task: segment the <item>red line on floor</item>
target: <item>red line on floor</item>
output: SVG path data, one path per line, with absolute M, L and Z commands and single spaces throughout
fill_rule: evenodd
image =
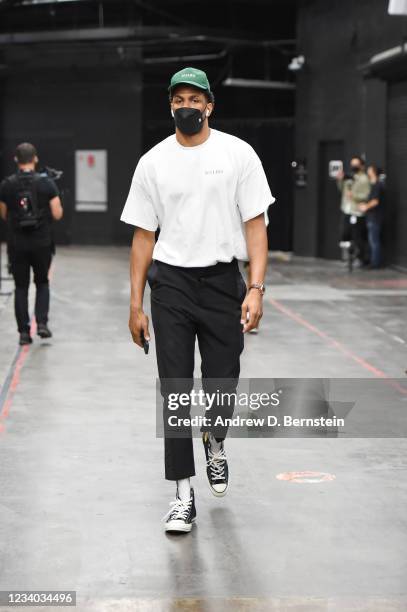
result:
M 29 350 L 29 345 L 27 345 L 22 347 L 17 358 L 15 362 L 12 376 L 6 399 L 2 408 L 0 415 L 0 432 L 2 432 L 5 428 L 3 421 L 7 418 L 12 402 L 13 397 L 18 385 L 20 381 L 20 373 L 28 354 Z
M 10 374 L 7 378 L 11 377 L 5 400 L 0 413 L 0 434 L 5 430 L 4 420 L 8 417 L 14 396 L 20 381 L 20 374 L 23 366 L 27 358 L 30 349 L 30 345 L 24 345 L 26 346 L 19 347 L 12 365 Z M 31 320 L 30 329 L 30 333 L 33 337 L 36 334 L 37 326 L 34 315 Z M 52 264 L 49 273 L 49 280 L 51 280 L 54 272 L 54 264 Z
M 373 374 L 377 377 L 387 379 L 391 378 L 383 371 L 377 368 L 364 359 L 354 353 L 341 343 L 324 332 L 308 321 L 301 315 L 282 305 L 280 302 L 273 298 L 269 297 L 268 300 L 271 305 L 282 313 L 320 337 L 327 343 L 352 360 L 365 369 Z M 407 389 L 395 382 L 389 380 L 389 383 L 403 394 L 407 394 Z

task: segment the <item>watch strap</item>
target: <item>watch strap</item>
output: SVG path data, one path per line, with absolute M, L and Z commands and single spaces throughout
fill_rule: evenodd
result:
M 248 291 L 253 288 L 256 289 L 258 289 L 263 296 L 265 292 L 265 285 L 262 283 L 253 283 L 249 285 L 248 290 Z

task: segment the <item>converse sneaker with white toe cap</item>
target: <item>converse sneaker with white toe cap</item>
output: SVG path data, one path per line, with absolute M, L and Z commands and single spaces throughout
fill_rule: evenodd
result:
M 202 437 L 206 458 L 207 474 L 209 487 L 214 495 L 218 497 L 224 496 L 226 493 L 229 481 L 229 473 L 227 459 L 223 442 L 217 443 L 215 449 L 211 444 L 212 434 L 205 432 Z
M 192 528 L 192 524 L 196 518 L 196 512 L 193 488 L 191 486 L 191 492 L 190 499 L 186 501 L 180 499 L 177 490 L 176 499 L 170 503 L 170 509 L 164 517 L 165 523 L 165 532 L 190 532 Z

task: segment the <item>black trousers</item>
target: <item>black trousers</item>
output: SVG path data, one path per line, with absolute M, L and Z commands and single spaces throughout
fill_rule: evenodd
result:
M 33 269 L 36 288 L 35 315 L 37 324 L 48 322 L 49 303 L 50 297 L 48 275 L 52 257 L 52 250 L 51 246 L 33 246 L 27 245 L 27 248 L 19 248 L 13 249 L 11 267 L 15 283 L 15 314 L 19 333 L 30 331 L 30 321 L 28 309 L 28 296 L 30 280 L 30 270 Z
M 364 216 L 356 217 L 356 223 L 351 223 L 352 215 L 342 213 L 340 232 L 340 241 L 353 241 L 356 248 L 356 255 L 363 263 L 367 263 L 369 260 L 368 251 L 367 234 L 366 219 Z
M 246 294 L 246 286 L 239 269 L 237 260 L 227 263 L 220 262 L 212 266 L 197 268 L 190 268 L 174 266 L 155 260 L 149 270 L 148 279 L 151 290 L 151 309 L 156 345 L 157 362 L 163 403 L 164 434 L 165 476 L 169 481 L 195 476 L 195 470 L 191 430 L 189 426 L 168 427 L 168 417 L 175 414 L 168 406 L 169 393 L 190 393 L 193 386 L 195 339 L 197 339 L 201 358 L 202 389 L 208 393 L 235 393 L 240 373 L 240 355 L 244 346 L 241 318 L 241 306 Z M 234 401 L 213 403 L 210 410 L 205 410 L 205 416 L 213 425 L 200 430 L 212 430 L 218 439 L 226 437 L 227 427 L 214 427 L 217 417 L 230 418 L 234 410 Z M 177 409 L 176 417 L 189 418 L 190 404 Z

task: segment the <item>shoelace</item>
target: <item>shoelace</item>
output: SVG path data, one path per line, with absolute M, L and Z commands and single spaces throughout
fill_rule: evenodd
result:
M 192 503 L 192 496 L 189 501 L 184 501 L 180 499 L 177 499 L 171 502 L 170 503 L 170 509 L 163 518 L 164 521 L 171 516 L 171 519 L 174 520 L 180 519 L 184 520 L 188 517 Z
M 223 446 L 217 453 L 209 449 L 209 458 L 207 461 L 207 466 L 210 468 L 212 480 L 225 480 L 225 469 L 226 455 Z

